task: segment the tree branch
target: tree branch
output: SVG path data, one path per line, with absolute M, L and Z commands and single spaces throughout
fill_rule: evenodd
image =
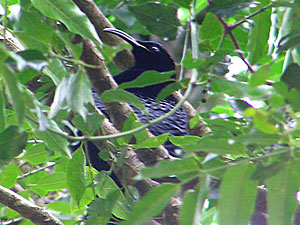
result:
M 22 216 L 27 219 L 31 221 L 35 224 L 46 225 L 63 225 L 63 223 L 46 210 L 34 204 L 28 200 L 12 191 L 0 185 L 0 203 L 5 205 L 9 207 L 11 209 L 17 212 Z

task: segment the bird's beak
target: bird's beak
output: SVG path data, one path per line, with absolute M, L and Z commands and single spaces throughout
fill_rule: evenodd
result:
M 148 51 L 149 51 L 149 49 L 143 45 L 139 43 L 138 42 L 137 40 L 128 34 L 120 30 L 113 28 L 106 28 L 104 29 L 103 30 L 103 31 L 111 33 L 116 35 L 124 40 L 134 47 L 139 47 L 144 49 Z

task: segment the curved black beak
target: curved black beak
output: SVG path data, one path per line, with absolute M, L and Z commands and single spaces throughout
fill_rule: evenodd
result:
M 134 47 L 139 47 L 144 49 L 148 51 L 149 51 L 145 46 L 139 43 L 138 42 L 137 40 L 128 34 L 120 30 L 113 28 L 107 28 L 103 29 L 103 31 L 111 33 L 116 35 L 124 40 Z

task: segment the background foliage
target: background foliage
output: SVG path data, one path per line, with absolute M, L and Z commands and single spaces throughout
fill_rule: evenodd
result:
M 161 39 L 173 54 L 178 66 L 184 68 L 185 78 L 199 74 L 190 100 L 199 113 L 190 121 L 191 128 L 203 119 L 212 131 L 202 136 L 170 137 L 171 142 L 183 148 L 185 155 L 182 159 L 161 162 L 154 166 L 142 169 L 137 179 L 156 178 L 175 175 L 181 182 L 177 184 L 164 183 L 148 192 L 142 199 L 131 186 L 122 192 L 105 171 L 98 172 L 86 165 L 82 142 L 79 149 L 72 154 L 66 137 L 60 135 L 66 127 L 76 133 L 77 128 L 90 136 L 100 128 L 103 117 L 89 107 L 93 104 L 89 83 L 80 58 L 82 51 L 81 46 L 72 44 L 74 34 L 80 34 L 83 38 L 92 40 L 104 56 L 112 74 L 120 72 L 111 62 L 113 57 L 122 47 L 112 48 L 102 44 L 87 16 L 81 12 L 72 0 L 0 0 L 4 10 L 2 14 L 2 24 L 18 38 L 25 48 L 17 53 L 10 52 L 4 44 L 0 44 L 0 184 L 15 191 L 19 194 L 48 209 L 65 224 L 76 224 L 83 220 L 88 224 L 104 224 L 113 216 L 123 220 L 122 224 L 138 224 L 160 215 L 172 197 L 176 196 L 183 185 L 194 179 L 200 179 L 196 186 L 184 193 L 179 211 L 179 224 L 248 224 L 255 209 L 258 186 L 268 188 L 267 201 L 268 224 L 284 225 L 293 223 L 298 203 L 296 199 L 300 180 L 299 145 L 300 130 L 298 125 L 300 105 L 299 28 L 299 1 L 262 0 L 258 1 L 180 0 L 142 1 L 138 0 L 124 1 L 98 0 L 94 1 L 115 27 L 131 34 L 139 33 L 138 39 Z M 155 148 L 165 141 L 168 134 L 148 140 L 142 132 L 136 134 L 137 146 L 128 144 L 130 137 L 111 140 L 111 146 L 118 149 L 135 148 Z M 1 205 L 0 220 L 8 224 L 18 219 L 21 224 L 33 224 L 5 205 Z M 129 102 L 144 110 L 139 101 L 130 99 L 119 88 L 114 94 L 115 99 Z M 175 87 L 187 88 L 187 81 L 181 77 L 180 85 Z M 119 167 L 124 163 L 121 156 L 113 160 Z M 197 46 L 191 44 L 189 37 L 198 41 Z M 102 158 L 109 160 L 110 156 L 103 153 Z M 190 29 L 190 22 L 196 26 L 196 30 Z M 184 43 L 185 34 L 189 34 L 188 41 Z M 107 93 L 106 98 L 111 99 L 111 95 Z M 16 6 L 21 10 L 16 14 Z M 239 62 L 230 66 L 230 62 Z

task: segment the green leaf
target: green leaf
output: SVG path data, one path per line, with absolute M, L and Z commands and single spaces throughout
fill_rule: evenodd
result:
M 85 122 L 81 116 L 75 116 L 73 120 L 72 118 L 72 124 L 82 132 L 89 135 L 94 135 L 97 130 L 101 127 L 102 121 L 103 121 L 105 117 L 97 112 L 91 112 L 86 115 L 86 120 Z
M 278 133 L 278 130 L 275 124 L 272 124 L 270 121 L 271 114 L 269 112 L 261 110 L 256 110 L 252 108 L 248 108 L 248 109 L 244 111 L 243 115 L 246 116 L 253 117 L 254 124 L 256 128 L 260 131 L 264 133 L 270 134 L 274 134 Z
M 25 147 L 27 143 L 27 133 L 20 131 L 20 130 L 17 126 L 11 125 L 13 126 L 10 126 L 2 132 L 0 134 L 0 164 L 1 164 L 8 161 L 13 159 L 16 156 L 20 154 Z
M 179 159 L 171 161 L 162 161 L 151 167 L 142 168 L 138 176 L 138 179 L 155 178 L 159 178 L 169 176 L 194 172 L 199 172 L 200 170 L 198 165 L 195 159 L 193 158 L 182 158 L 184 159 Z
M 118 190 L 114 190 L 116 191 L 113 191 L 108 194 L 106 199 L 103 199 L 99 198 L 93 201 L 89 206 L 88 210 L 89 217 L 94 217 L 97 216 L 99 220 L 98 220 L 97 224 L 106 224 L 109 220 L 111 216 L 113 208 L 114 208 L 120 195 L 120 193 Z M 87 220 L 87 224 L 92 224 L 95 222 L 91 222 L 91 221 L 92 218 L 90 218 Z
M 129 6 L 128 8 L 135 16 L 139 21 L 142 24 L 152 33 L 162 38 L 167 38 L 171 40 L 175 39 L 177 33 L 177 29 L 180 24 L 177 18 L 177 10 L 172 7 L 154 3 L 147 3 L 149 4 L 144 4 L 133 6 Z
M 222 37 L 223 32 L 223 28 L 221 24 L 213 14 L 209 13 L 207 13 L 203 22 L 199 30 L 199 34 L 202 40 L 206 40 L 208 41 L 208 45 L 210 45 L 209 43 L 214 46 L 215 51 L 216 50 L 219 44 Z M 213 29 L 210 28 L 214 27 L 213 28 Z M 206 31 L 210 30 L 209 31 L 209 32 Z
M 272 11 L 269 9 L 253 17 L 253 20 L 256 26 L 252 26 L 249 35 L 249 40 L 247 48 L 249 52 L 248 55 L 248 59 L 251 65 L 258 63 L 261 58 L 266 57 L 266 55 L 268 50 L 269 30 L 270 32 L 271 22 L 271 17 Z M 258 9 L 263 7 L 270 3 L 270 0 L 262 0 L 259 5 Z
M 254 170 L 254 166 L 247 164 L 249 165 L 239 165 L 234 167 L 228 168 L 223 177 L 221 182 L 220 191 L 220 198 L 218 202 L 217 208 L 218 212 L 218 220 L 220 225 L 229 225 L 227 224 L 235 225 L 248 224 L 249 220 L 251 216 L 254 211 L 256 198 L 257 188 L 257 182 L 250 179 L 251 176 Z
M 212 91 L 216 92 L 223 93 L 240 98 L 246 97 L 250 96 L 258 98 L 266 95 L 266 94 L 273 88 L 266 85 L 261 86 L 252 88 L 248 86 L 248 84 L 243 82 L 233 81 L 222 79 L 214 79 L 211 83 L 211 85 Z
M 183 81 L 179 82 L 172 83 L 168 85 L 160 91 L 156 98 L 156 103 L 158 103 L 162 100 L 166 98 L 172 94 L 174 92 L 180 89 L 185 89 L 189 81 L 189 79 L 184 79 Z
M 67 32 L 62 32 L 58 31 L 56 32 L 58 36 L 61 40 L 62 40 L 66 47 L 72 55 L 75 60 L 79 60 L 82 54 L 82 50 L 83 48 L 81 43 L 75 44 L 72 43 L 73 39 L 74 39 L 72 34 Z
M 294 224 L 294 217 L 296 210 L 298 206 L 298 203 L 295 197 L 299 189 L 299 184 L 300 178 L 299 176 L 300 172 L 299 163 L 296 161 L 291 161 L 286 164 L 280 171 L 266 181 L 266 185 L 268 189 L 267 200 L 268 205 L 267 206 L 267 211 L 269 216 L 268 219 L 268 224 L 273 225 L 279 225 Z
M 1 185 L 7 188 L 13 188 L 17 180 L 18 174 L 19 176 L 19 171 L 18 167 L 14 164 L 10 164 L 3 166 L 1 169 L 0 177 Z
M 95 188 L 96 193 L 99 197 L 103 199 L 107 199 L 107 197 L 111 192 L 115 192 L 117 191 L 119 192 L 119 196 L 112 211 L 113 214 L 117 217 L 121 219 L 126 219 L 128 216 L 130 212 L 129 211 L 129 203 L 126 199 L 121 191 L 117 185 L 112 179 L 109 175 L 108 177 L 106 171 L 102 171 L 97 175 L 96 179 L 98 182 Z
M 201 216 L 203 204 L 205 200 L 206 200 L 208 196 L 207 195 L 210 188 L 210 179 L 208 179 L 208 176 L 202 176 L 200 177 L 198 185 L 193 189 L 195 190 L 189 190 L 185 192 L 183 200 L 183 204 L 180 206 L 179 217 L 180 225 L 190 225 L 203 224 L 201 223 L 200 222 Z
M 80 71 L 82 72 L 80 72 L 75 75 L 71 76 L 69 83 L 70 87 L 69 88 L 70 92 L 68 93 L 67 98 L 68 104 L 74 113 L 77 113 L 82 116 L 82 117 L 85 121 L 87 110 L 85 104 L 92 103 L 94 102 L 93 99 L 91 91 L 90 83 L 87 76 L 83 70 Z
M 138 97 L 131 93 L 123 90 L 121 89 L 116 89 L 112 90 L 108 90 L 103 93 L 100 98 L 105 102 L 109 103 L 114 102 L 126 102 L 132 105 L 137 108 L 141 109 L 142 111 L 146 112 L 147 110 L 145 106 L 140 100 Z
M 157 215 L 166 207 L 170 200 L 172 196 L 174 196 L 177 192 L 180 186 L 175 184 L 163 184 L 159 186 L 154 188 L 147 193 L 142 199 L 138 201 L 127 221 L 122 223 L 122 225 L 136 225 L 141 224 L 152 217 Z
M 67 78 L 69 75 L 68 71 L 66 69 L 60 60 L 56 58 L 51 58 L 50 57 L 48 66 L 45 69 L 44 67 L 43 73 L 44 73 L 52 79 L 53 82 L 57 87 L 63 78 Z
M 80 201 L 84 193 L 87 186 L 87 178 L 85 166 L 85 156 L 82 150 L 79 149 L 73 153 L 72 159 L 70 159 L 67 165 L 67 179 L 68 189 L 71 195 L 75 200 L 78 206 L 79 209 L 80 207 Z
M 140 75 L 134 80 L 129 82 L 123 83 L 119 85 L 119 88 L 126 89 L 135 87 L 136 89 L 137 87 L 139 88 L 157 84 L 166 82 L 167 81 L 174 81 L 174 79 L 171 79 L 170 76 L 174 75 L 175 71 L 160 73 L 156 71 L 146 71 Z
M 280 52 L 285 51 L 291 48 L 293 48 L 299 45 L 300 43 L 300 29 L 293 31 L 285 36 L 279 41 L 278 46 L 278 53 L 282 53 Z
M 206 10 L 220 17 L 230 17 L 232 16 L 244 8 L 248 7 L 253 1 L 254 0 L 214 0 L 210 2 Z
M 17 38 L 18 37 L 23 41 L 26 46 L 33 49 L 37 49 L 44 52 L 48 51 L 50 45 L 48 44 L 53 43 L 55 36 L 54 28 L 48 25 L 43 21 L 40 18 L 38 14 L 39 12 L 33 7 L 28 8 L 22 7 L 20 18 L 19 20 L 22 27 L 23 33 L 17 33 Z
M 3 90 L 2 92 L 3 88 L 1 84 L 0 86 L 0 132 L 1 132 L 5 129 L 6 125 L 5 112 L 5 99 L 3 94 Z
M 15 111 L 18 123 L 21 126 L 23 122 L 25 115 L 25 111 L 26 107 L 25 106 L 23 90 L 21 89 L 21 85 L 16 78 L 16 77 L 12 70 L 5 65 L 4 63 L 0 63 L 0 72 L 3 77 L 9 93 L 12 101 L 14 111 Z
M 47 162 L 48 154 L 46 151 L 45 146 L 43 143 L 36 143 L 38 144 L 34 144 L 31 148 L 27 148 L 25 153 L 23 157 L 22 157 L 24 160 L 29 162 L 33 164 L 39 164 Z
M 251 178 L 255 180 L 264 181 L 270 177 L 274 176 L 276 173 L 284 167 L 285 162 L 280 162 L 282 161 L 278 162 L 267 163 L 263 165 L 261 165 L 259 164 L 256 169 Z
M 67 0 L 31 0 L 32 4 L 36 8 L 49 18 L 55 19 L 63 23 L 68 29 L 70 31 L 76 34 L 80 34 L 83 38 L 92 40 L 96 43 L 100 44 L 101 42 L 96 32 L 94 27 L 91 23 L 87 17 L 76 5 L 76 4 L 71 1 Z
M 245 155 L 245 146 L 240 143 L 237 142 L 235 138 L 230 138 L 232 137 L 227 138 L 212 136 L 204 138 L 201 138 L 193 136 L 181 136 L 183 137 L 170 136 L 169 138 L 171 142 L 175 145 L 182 147 L 184 150 L 184 152 L 198 152 L 203 151 L 201 152 L 216 153 L 222 155 L 227 154 L 231 154 L 237 156 Z
M 71 158 L 70 150 L 68 147 L 69 144 L 67 140 L 64 138 L 50 131 L 39 131 L 35 134 L 45 142 L 46 147 L 53 151 L 60 153 L 63 155 L 68 156 L 66 157 Z M 57 125 L 53 122 L 51 128 L 53 130 L 60 133 L 63 133 Z
M 292 63 L 288 65 L 285 70 L 281 77 L 281 81 L 287 84 L 288 88 L 290 89 L 294 88 L 300 91 L 300 66 L 296 63 Z
M 165 143 L 167 139 L 170 134 L 171 133 L 165 133 L 161 135 L 148 138 L 140 143 L 137 144 L 132 146 L 136 149 L 149 148 L 155 148 Z
M 270 65 L 264 65 L 260 67 L 259 68 L 253 75 L 252 73 L 248 82 L 250 87 L 254 87 L 260 85 L 265 84 L 265 81 L 271 77 L 273 76 L 273 72 Z
M 190 3 L 191 5 L 192 0 L 173 0 L 173 2 L 179 6 L 189 9 L 190 7 Z
M 67 183 L 66 174 L 62 172 L 55 172 L 55 173 L 45 176 L 44 176 L 37 182 L 36 187 L 39 189 L 41 189 L 48 192 L 49 191 L 54 191 L 63 189 L 67 188 Z

